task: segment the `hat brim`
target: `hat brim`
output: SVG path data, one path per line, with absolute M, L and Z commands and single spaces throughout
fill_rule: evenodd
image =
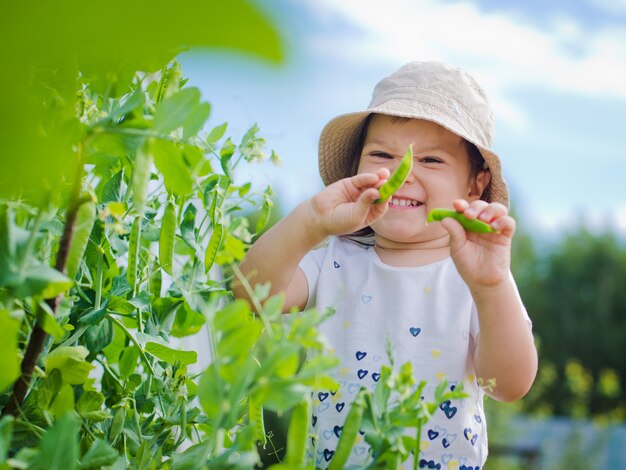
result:
M 359 137 L 366 119 L 372 113 L 419 119 L 423 119 L 434 122 L 476 145 L 488 166 L 491 176 L 491 181 L 489 195 L 489 202 L 499 202 L 509 207 L 509 192 L 508 187 L 503 177 L 500 159 L 496 153 L 472 140 L 463 129 L 458 129 L 455 120 L 445 115 L 435 116 L 434 110 L 430 109 L 417 117 L 413 109 L 412 115 L 405 115 L 395 110 L 387 110 L 383 112 L 374 109 L 366 111 L 340 115 L 328 122 L 323 129 L 319 139 L 318 160 L 320 176 L 326 186 L 351 175 L 349 173 L 356 155 Z

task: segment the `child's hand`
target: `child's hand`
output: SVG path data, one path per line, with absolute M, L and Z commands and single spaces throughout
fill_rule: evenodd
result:
M 480 219 L 490 225 L 499 232 L 482 234 L 465 231 L 459 222 L 451 218 L 444 219 L 441 223 L 451 236 L 451 255 L 461 275 L 472 291 L 497 286 L 508 280 L 510 270 L 511 242 L 516 226 L 515 220 L 508 213 L 508 209 L 500 203 L 488 203 L 481 200 L 473 201 L 471 204 L 464 200 L 460 199 L 453 202 L 454 209 L 462 213 L 469 219 Z
M 380 196 L 378 189 L 390 175 L 388 168 L 383 168 L 374 173 L 364 173 L 340 180 L 328 186 L 310 199 L 310 205 L 315 224 L 326 236 L 351 233 L 369 225 L 381 217 L 388 210 L 388 203 L 374 204 L 374 201 Z

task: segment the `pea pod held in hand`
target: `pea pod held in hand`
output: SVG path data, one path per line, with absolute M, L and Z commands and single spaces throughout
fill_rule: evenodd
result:
M 447 217 L 450 217 L 458 221 L 463 227 L 467 231 L 478 233 L 495 233 L 498 231 L 483 221 L 476 219 L 468 219 L 463 214 L 451 209 L 435 208 L 430 211 L 427 216 L 426 222 L 440 221 Z
M 375 203 L 379 203 L 387 201 L 402 185 L 408 176 L 412 168 L 413 158 L 412 143 L 408 148 L 399 165 L 384 184 L 379 189 L 380 197 L 374 201 Z

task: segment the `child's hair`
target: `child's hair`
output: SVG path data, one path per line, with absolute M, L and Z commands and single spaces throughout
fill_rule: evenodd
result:
M 345 174 L 344 178 L 350 177 L 357 174 L 361 156 L 370 123 L 375 113 L 371 113 L 365 119 L 359 133 L 354 154 Z M 477 146 L 465 139 L 463 139 L 469 158 L 471 167 L 470 170 L 470 178 L 474 179 L 478 177 L 480 171 L 490 171 L 486 167 L 484 159 Z M 360 230 L 345 236 L 354 241 L 368 245 L 373 244 L 366 239 L 374 235 L 373 230 L 368 226 Z M 489 182 L 484 189 L 480 197 L 481 199 L 491 203 L 491 196 L 490 192 L 491 186 L 491 182 Z M 393 123 L 405 122 L 411 120 L 412 118 L 397 116 L 390 116 Z

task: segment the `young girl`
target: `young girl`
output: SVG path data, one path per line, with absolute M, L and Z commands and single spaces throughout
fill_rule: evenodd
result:
M 321 327 L 342 362 L 336 373 L 341 387 L 334 395 L 318 394 L 313 422 L 319 439 L 317 465 L 326 466 L 337 444 L 339 429 L 360 386 L 373 387 L 386 360 L 386 344 L 390 340 L 397 365 L 411 360 L 417 381 L 428 380 L 425 397 L 430 399 L 438 383 L 445 378 L 451 384 L 462 384 L 469 397 L 436 411 L 424 430 L 419 465 L 425 468 L 482 468 L 487 456 L 487 436 L 483 406 L 484 389 L 479 385 L 495 378 L 496 387 L 487 392 L 496 400 L 511 401 L 524 397 L 533 382 L 538 365 L 529 319 L 510 272 L 511 243 L 516 223 L 508 214 L 508 189 L 502 177 L 499 157 L 491 150 L 493 119 L 485 94 L 469 74 L 437 62 L 411 62 L 377 84 L 368 111 L 339 116 L 327 124 L 320 137 L 319 166 L 326 188 L 294 209 L 251 247 L 240 269 L 253 284 L 271 282 L 272 293 L 285 292 L 285 309 L 315 307 L 322 312 L 329 306 L 336 311 Z M 477 218 L 491 225 L 498 232 L 485 234 L 467 233 L 455 219 L 426 223 L 427 212 L 436 207 L 452 208 L 471 219 Z M 404 184 L 387 202 L 377 203 L 380 188 L 412 143 L 414 165 Z M 365 442 L 355 445 L 349 463 L 364 466 L 368 456 Z M 236 289 L 238 297 L 246 294 Z

